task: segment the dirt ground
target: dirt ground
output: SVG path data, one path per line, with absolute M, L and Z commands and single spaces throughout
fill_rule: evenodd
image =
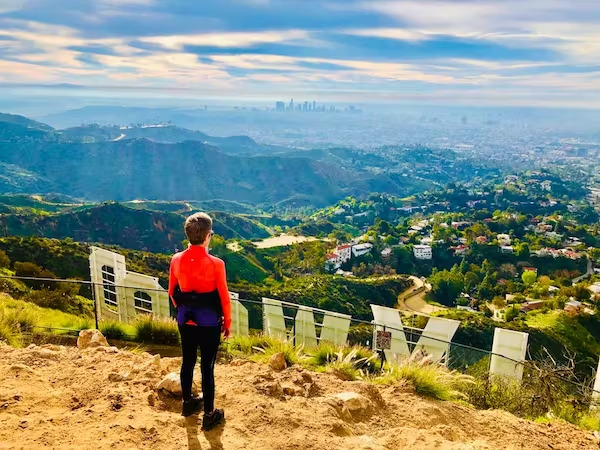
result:
M 592 434 L 563 423 L 535 424 L 500 411 L 480 411 L 455 403 L 430 400 L 415 395 L 407 385 L 377 387 L 361 382 L 342 381 L 331 374 L 317 374 L 294 367 L 276 373 L 266 365 L 240 360 L 218 364 L 216 371 L 217 406 L 224 408 L 227 420 L 223 427 L 204 433 L 199 425 L 200 416 L 180 417 L 180 401 L 169 394 L 155 391 L 155 387 L 165 374 L 178 370 L 180 360 L 116 350 L 94 349 L 81 351 L 76 348 L 49 345 L 16 350 L 0 343 L 0 449 L 75 448 L 226 449 L 557 449 L 599 449 L 598 441 Z M 366 407 L 357 411 L 345 409 L 332 396 L 344 392 L 357 392 L 367 399 Z
M 300 242 L 319 240 L 313 237 L 297 236 L 282 234 L 280 236 L 270 237 L 254 243 L 257 248 L 267 248 L 291 245 L 295 243 L 302 243 Z

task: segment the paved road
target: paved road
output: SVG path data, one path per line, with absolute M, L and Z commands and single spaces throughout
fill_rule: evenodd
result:
M 573 279 L 571 283 L 576 284 L 580 282 L 594 274 L 593 265 L 591 259 L 588 259 L 588 261 L 587 270 L 585 274 L 579 277 Z
M 414 286 L 400 295 L 398 299 L 398 308 L 400 309 L 414 314 L 429 315 L 437 311 L 443 310 L 444 308 L 428 304 L 425 300 L 425 296 L 431 289 L 430 285 L 419 278 L 414 276 L 409 276 L 414 283 Z

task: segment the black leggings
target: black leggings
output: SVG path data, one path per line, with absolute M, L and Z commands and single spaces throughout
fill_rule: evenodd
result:
M 202 390 L 204 402 L 204 411 L 208 413 L 212 412 L 214 408 L 215 387 L 214 374 L 214 367 L 220 342 L 220 336 L 221 332 L 220 327 L 204 327 L 189 325 L 180 325 L 179 329 L 181 337 L 182 351 L 182 364 L 180 373 L 183 398 L 185 400 L 192 398 L 192 389 L 193 373 L 197 358 L 197 350 L 200 346 L 201 360 Z

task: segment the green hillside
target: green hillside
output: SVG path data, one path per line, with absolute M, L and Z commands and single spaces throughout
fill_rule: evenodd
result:
M 0 200 L 0 209 L 5 201 L 10 204 L 3 209 L 8 212 L 4 218 L 8 235 L 23 236 L 37 236 L 62 239 L 70 238 L 76 241 L 101 243 L 120 246 L 124 248 L 170 253 L 181 247 L 184 239 L 183 223 L 189 212 L 185 214 L 131 208 L 117 203 L 106 203 L 98 205 L 60 205 L 52 204 L 30 197 L 22 197 L 2 196 Z M 248 218 L 227 213 L 211 213 L 214 219 L 213 227 L 216 233 L 228 239 L 238 238 L 243 239 L 266 238 L 271 234 L 265 226 Z M 64 209 L 56 213 L 51 212 L 60 208 Z M 16 204 L 29 206 L 15 206 Z
M 37 192 L 50 192 L 54 185 L 46 178 L 36 173 L 15 165 L 0 162 L 0 192 L 24 193 Z
M 22 127 L 31 129 L 35 129 L 45 131 L 53 131 L 54 129 L 48 125 L 28 118 L 20 115 L 8 114 L 4 113 L 0 113 L 0 123 L 15 125 Z

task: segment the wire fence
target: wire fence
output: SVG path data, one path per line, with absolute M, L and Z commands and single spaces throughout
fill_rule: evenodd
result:
M 52 308 L 89 318 L 87 323 L 67 323 L 32 325 L 31 331 L 35 330 L 76 336 L 82 327 L 99 327 L 106 321 L 117 321 L 129 323 L 139 317 L 154 315 L 165 317 L 174 317 L 176 312 L 165 290 L 148 286 L 131 286 L 107 282 L 99 283 L 83 280 L 46 278 L 0 275 L 0 291 L 5 291 L 41 306 Z M 526 361 L 511 358 L 494 351 L 451 340 L 445 340 L 432 335 L 425 335 L 427 341 L 446 348 L 444 362 L 449 369 L 484 378 L 490 378 L 490 360 L 495 357 L 523 367 L 522 385 L 539 383 L 545 361 L 541 358 L 535 359 L 531 354 Z M 377 330 L 400 333 L 406 344 L 406 356 L 410 356 L 421 347 L 425 329 L 414 326 L 415 316 L 404 317 L 402 326 L 392 326 L 372 321 L 351 318 L 345 343 L 349 346 L 359 345 L 379 351 L 374 342 Z M 592 397 L 600 396 L 600 390 L 594 390 L 593 383 L 595 372 L 590 371 L 583 381 L 558 364 L 564 369 L 558 368 L 553 372 L 548 367 L 548 376 L 555 382 L 554 386 L 560 386 L 582 401 L 590 402 Z M 255 300 L 239 298 L 237 300 L 247 312 L 247 333 L 252 334 L 264 333 L 265 327 L 265 317 L 264 302 Z M 297 344 L 296 318 L 299 312 L 308 308 L 297 303 L 281 302 L 285 331 L 291 343 Z M 344 314 L 310 307 L 313 316 L 317 342 L 321 338 L 326 317 L 340 317 Z M 19 289 L 3 280 L 23 282 L 28 286 L 28 292 L 14 292 Z M 134 331 L 123 335 L 123 339 L 133 339 Z M 94 316 L 94 322 L 88 322 Z M 126 302 L 119 299 L 126 298 Z M 161 298 L 160 303 L 155 300 Z

